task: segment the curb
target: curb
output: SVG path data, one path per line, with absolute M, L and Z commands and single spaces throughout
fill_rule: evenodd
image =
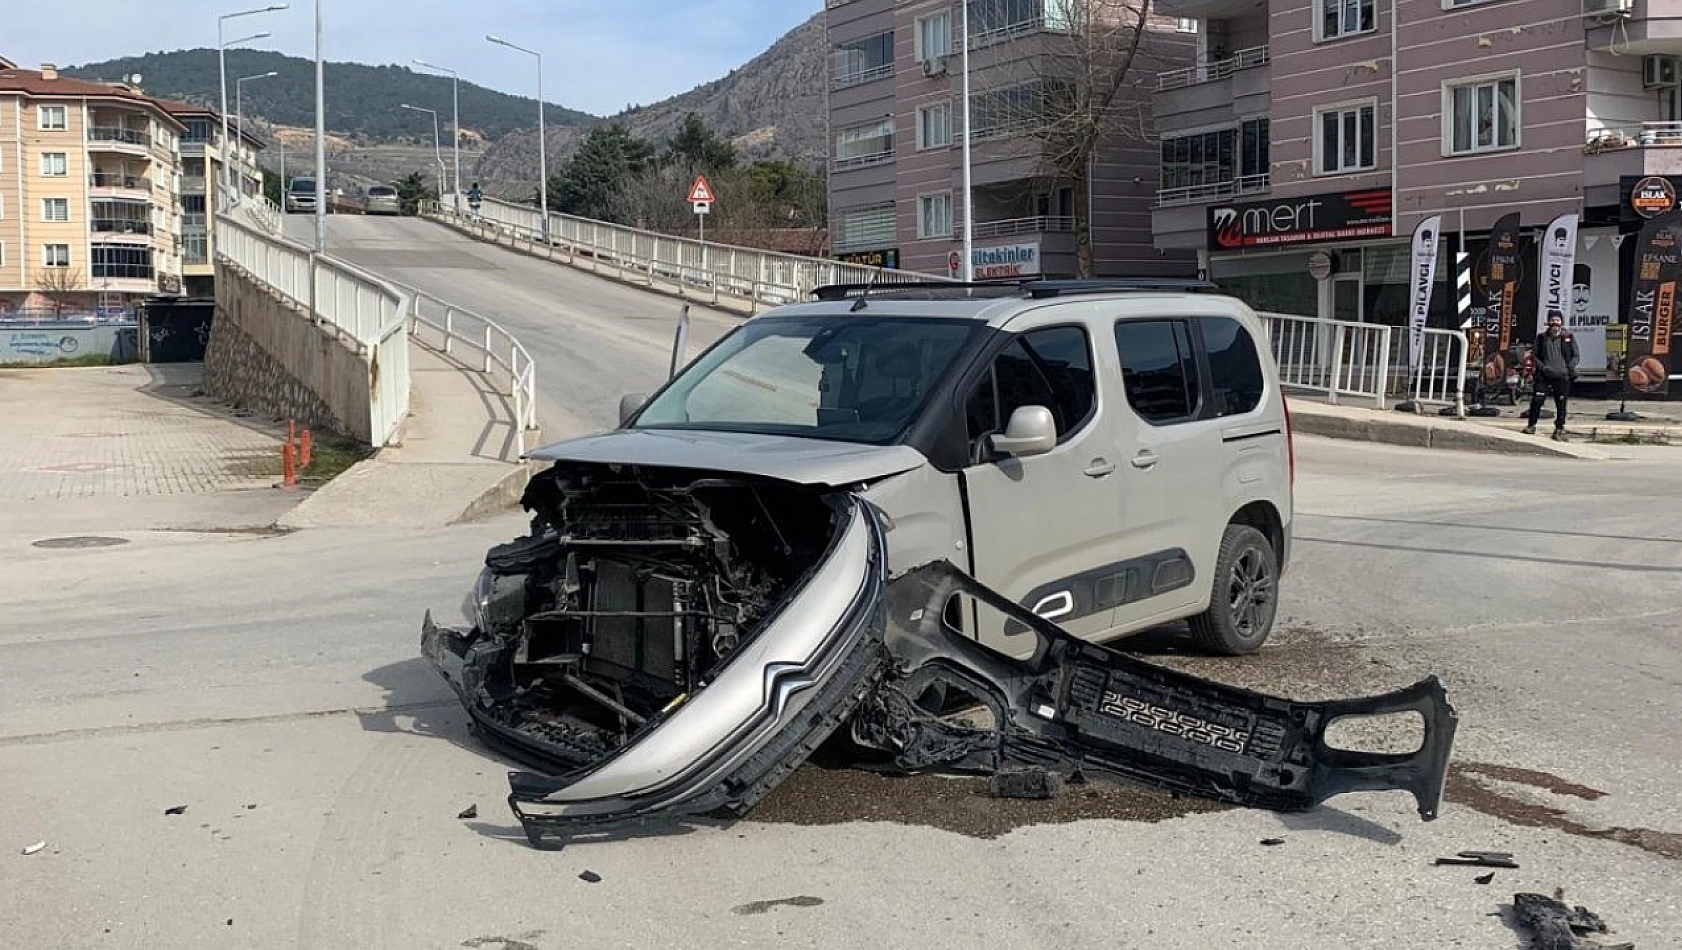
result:
M 1301 403 L 1292 405 L 1292 421 L 1294 430 L 1299 433 L 1346 440 L 1365 441 L 1411 447 L 1598 460 L 1610 459 L 1611 455 L 1600 447 L 1575 443 L 1561 443 L 1485 427 L 1467 429 L 1467 423 L 1452 424 L 1404 422 L 1378 417 L 1376 413 L 1369 417 L 1315 411 Z
M 531 460 L 522 460 L 512 464 L 510 470 L 493 486 L 465 504 L 461 513 L 448 521 L 448 525 L 471 523 L 499 514 L 517 506 L 531 477 L 536 473 L 536 466 Z

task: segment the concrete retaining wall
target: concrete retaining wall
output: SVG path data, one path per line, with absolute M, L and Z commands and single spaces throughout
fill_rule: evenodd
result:
M 105 357 L 114 363 L 133 362 L 138 359 L 137 330 L 134 324 L 90 326 L 84 323 L 16 323 L 0 322 L 0 365 L 26 365 L 51 363 L 89 357 Z
M 241 269 L 219 260 L 216 266 L 217 313 L 206 357 L 205 389 L 216 398 L 279 418 L 290 418 L 316 429 L 326 429 L 366 444 L 372 444 L 370 405 L 373 378 L 367 361 L 333 331 L 312 325 L 305 312 L 261 285 Z

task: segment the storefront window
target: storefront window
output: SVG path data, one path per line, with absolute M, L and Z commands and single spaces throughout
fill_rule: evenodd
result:
M 1211 279 L 1226 293 L 1238 298 L 1257 311 L 1309 316 L 1316 316 L 1318 304 L 1318 287 L 1308 270 L 1307 252 L 1223 259 L 1217 258 L 1211 261 Z

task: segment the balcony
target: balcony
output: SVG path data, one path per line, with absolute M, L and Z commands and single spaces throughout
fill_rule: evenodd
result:
M 1228 78 L 1239 71 L 1267 65 L 1270 61 L 1269 46 L 1264 45 L 1241 50 L 1229 57 L 1186 68 L 1159 73 L 1158 89 L 1164 91 L 1197 84 L 1217 81 Z
M 1588 131 L 1583 168 L 1584 189 L 1606 187 L 1617 188 L 1622 177 L 1653 175 L 1682 175 L 1682 121 L 1651 121 L 1628 127 L 1597 127 Z
M 863 168 L 887 164 L 894 162 L 896 156 L 894 150 L 889 150 L 835 159 L 832 166 L 833 170 L 840 171 Z
M 153 183 L 149 177 L 119 172 L 96 172 L 89 174 L 89 186 L 94 197 L 114 196 L 145 200 L 151 197 Z
M 1207 20 L 1216 19 L 1228 19 L 1241 16 L 1254 11 L 1256 7 L 1254 0 L 1159 0 L 1153 12 L 1163 16 L 1198 18 Z
M 1270 189 L 1270 174 L 1262 173 L 1229 180 L 1158 190 L 1157 208 L 1185 205 L 1265 193 Z
M 1665 54 L 1682 55 L 1682 0 L 1582 0 L 1582 10 L 1588 49 L 1627 55 Z
M 977 222 L 974 228 L 973 239 L 982 239 L 1031 234 L 1060 233 L 1073 233 L 1075 224 L 1074 218 L 1067 216 L 1030 216 Z M 963 229 L 961 225 L 955 227 L 955 237 L 961 237 Z
M 181 194 L 206 194 L 207 178 L 201 174 L 196 176 L 182 176 L 181 181 Z
M 113 151 L 140 156 L 148 156 L 150 148 L 150 137 L 148 131 L 110 126 L 94 126 L 88 130 L 88 148 L 93 151 Z

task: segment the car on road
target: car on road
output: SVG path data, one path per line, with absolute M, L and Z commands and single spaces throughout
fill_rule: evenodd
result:
M 986 771 L 1017 765 L 1111 772 L 1248 804 L 1298 808 L 1352 788 L 1409 788 L 1430 818 L 1441 786 L 1454 717 L 1434 679 L 1390 696 L 1323 705 L 1290 703 L 1164 671 L 1093 644 L 1181 620 L 1201 648 L 1219 654 L 1253 653 L 1270 635 L 1291 540 L 1294 464 L 1289 417 L 1259 318 L 1243 303 L 1195 281 L 1032 282 L 1019 285 L 835 287 L 743 322 L 650 396 L 625 396 L 618 430 L 537 448 L 529 457 L 553 464 L 531 479 L 521 503 L 533 513 L 530 534 L 490 550 L 473 596 L 471 630 L 423 624 L 423 651 L 457 690 L 483 736 L 549 773 L 514 775 L 512 803 L 530 835 L 681 815 L 740 814 L 844 722 L 852 739 L 907 769 Z M 1354 752 L 1317 760 L 1333 710 L 1370 715 L 1405 707 L 1425 719 L 1427 743 L 1380 769 Z M 988 726 L 957 725 L 950 714 L 979 707 Z
M 372 185 L 367 190 L 364 205 L 364 212 L 370 215 L 379 214 L 396 215 L 401 213 L 401 204 L 398 192 L 395 188 L 389 185 Z
M 295 177 L 291 181 L 285 194 L 285 205 L 284 210 L 288 213 L 314 213 L 317 205 L 316 180 L 312 177 Z

